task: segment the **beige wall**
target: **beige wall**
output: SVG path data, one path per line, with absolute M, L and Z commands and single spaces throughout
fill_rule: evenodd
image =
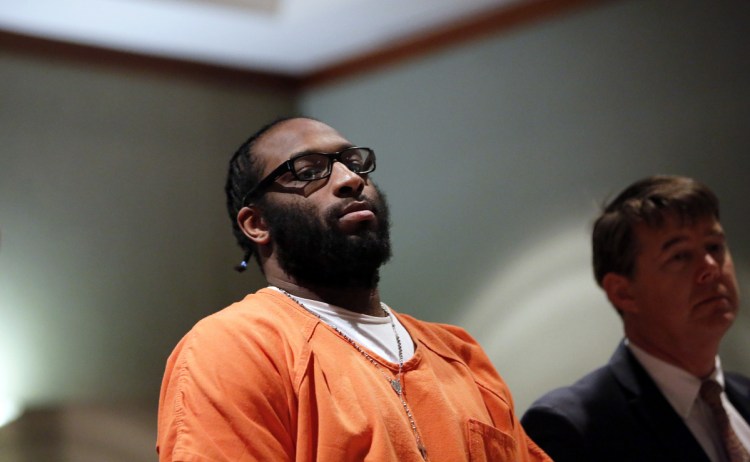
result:
M 241 252 L 235 247 L 224 207 L 223 185 L 228 158 L 240 143 L 261 124 L 294 108 L 293 96 L 276 91 L 167 76 L 16 55 L 0 50 L 0 343 L 0 394 L 19 398 L 32 404 L 145 398 L 155 402 L 166 357 L 180 337 L 197 320 L 259 285 L 257 273 L 241 277 L 231 269 L 241 258 Z

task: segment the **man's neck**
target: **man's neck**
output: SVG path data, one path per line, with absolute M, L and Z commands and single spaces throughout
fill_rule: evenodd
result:
M 654 342 L 650 342 L 646 339 L 638 336 L 627 335 L 629 342 L 630 342 L 649 354 L 661 360 L 686 371 L 698 378 L 702 378 L 706 377 L 712 373 L 715 367 L 715 360 L 718 353 L 718 345 L 712 346 L 702 346 L 692 345 L 684 350 L 674 346 L 667 348 Z
M 313 286 L 303 284 L 283 278 L 278 278 L 269 276 L 266 282 L 290 294 L 303 298 L 320 301 L 346 309 L 355 312 L 375 316 L 384 316 L 385 314 L 380 305 L 379 293 L 377 288 L 346 288 Z

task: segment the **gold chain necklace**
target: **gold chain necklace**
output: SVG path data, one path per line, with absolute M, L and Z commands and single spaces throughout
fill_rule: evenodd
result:
M 408 419 L 416 441 L 417 447 L 423 459 L 428 462 L 427 451 L 422 442 L 420 434 L 417 427 L 416 422 L 405 398 L 402 382 L 403 376 L 403 353 L 401 340 L 398 334 L 393 317 L 386 305 L 381 302 L 381 308 L 385 314 L 389 319 L 396 341 L 398 349 L 398 373 L 396 378 L 392 378 L 384 372 L 379 363 L 358 344 L 335 325 L 326 322 L 316 313 L 310 310 L 303 304 L 293 296 L 282 289 L 276 288 L 290 299 L 307 311 L 314 315 L 322 322 L 331 328 L 350 344 L 370 362 L 384 377 L 389 383 L 399 398 Z

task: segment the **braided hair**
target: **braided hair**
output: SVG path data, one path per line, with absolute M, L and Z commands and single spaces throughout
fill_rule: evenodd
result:
M 233 229 L 233 233 L 238 244 L 244 252 L 244 259 L 235 269 L 240 272 L 244 271 L 250 258 L 254 255 L 259 264 L 255 244 L 244 234 L 237 221 L 238 212 L 246 205 L 243 201 L 246 195 L 261 180 L 262 168 L 259 164 L 253 148 L 256 142 L 268 131 L 283 122 L 298 117 L 283 117 L 275 120 L 261 128 L 239 147 L 230 160 L 227 179 L 225 187 L 227 209 Z

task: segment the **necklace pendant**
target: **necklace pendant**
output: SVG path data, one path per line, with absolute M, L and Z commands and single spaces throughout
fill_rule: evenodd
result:
M 427 461 L 427 451 L 425 447 L 423 445 L 419 444 L 418 447 L 420 453 L 423 459 L 423 460 Z
M 396 394 L 400 396 L 402 392 L 402 387 L 400 381 L 397 379 L 393 379 L 389 381 Z

